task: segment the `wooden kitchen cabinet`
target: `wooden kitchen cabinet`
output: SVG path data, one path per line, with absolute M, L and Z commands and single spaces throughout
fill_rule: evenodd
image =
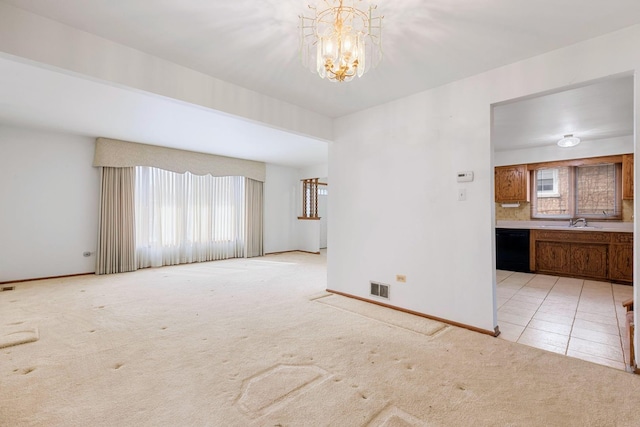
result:
M 609 245 L 603 244 L 591 244 L 579 243 L 577 244 L 571 244 L 570 255 L 571 259 L 570 264 L 570 273 L 573 275 L 597 279 L 606 279 L 609 277 L 608 264 L 608 250 Z
M 634 200 L 634 154 L 626 154 L 622 156 L 622 198 L 625 200 Z
M 536 258 L 535 264 L 537 272 L 556 273 L 570 273 L 570 244 L 559 242 L 537 241 L 535 250 Z
M 495 176 L 495 201 L 499 203 L 510 202 L 522 202 L 529 201 L 529 173 L 526 165 L 516 165 L 512 166 L 508 166 L 496 167 L 494 172 Z
M 584 277 L 605 279 L 608 278 L 608 245 L 603 244 L 570 243 L 560 242 L 537 241 L 536 246 L 536 271 L 540 272 Z
M 615 281 L 632 282 L 633 280 L 633 233 L 613 233 L 612 238 L 612 242 L 610 248 L 610 256 L 609 260 L 610 268 L 610 279 Z
M 530 235 L 530 268 L 532 272 L 546 273 L 597 280 L 609 280 L 617 282 L 629 283 L 633 282 L 633 233 L 625 232 L 571 231 L 531 230 Z

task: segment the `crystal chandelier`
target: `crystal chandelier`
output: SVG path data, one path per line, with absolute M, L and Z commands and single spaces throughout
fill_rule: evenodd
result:
M 300 15 L 301 44 L 300 49 L 303 63 L 322 78 L 327 78 L 331 81 L 351 81 L 356 75 L 360 77 L 369 69 L 376 66 L 382 58 L 381 39 L 382 22 L 383 16 L 375 15 L 376 5 L 370 5 L 366 11 L 355 7 L 363 0 L 319 0 L 316 5 L 309 5 L 312 16 Z

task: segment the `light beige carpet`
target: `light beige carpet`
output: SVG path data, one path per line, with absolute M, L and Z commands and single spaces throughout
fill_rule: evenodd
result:
M 0 328 L 0 349 L 7 347 L 38 341 L 38 329 L 35 327 L 29 327 L 21 326 L 22 322 L 14 322 L 14 323 Z
M 514 426 L 640 426 L 640 377 L 623 372 L 487 336 L 379 307 L 370 310 L 359 301 L 322 294 L 327 282 L 324 256 L 293 253 L 246 260 L 232 260 L 147 270 L 111 276 L 90 276 L 17 284 L 15 291 L 0 293 L 0 328 L 17 321 L 39 326 L 39 341 L 0 349 L 0 425 L 12 426 Z
M 371 303 L 333 294 L 327 294 L 321 297 L 313 297 L 312 300 L 349 312 L 363 316 L 369 319 L 376 320 L 384 324 L 391 325 L 419 333 L 428 336 L 432 336 L 444 330 L 449 326 L 440 322 L 427 319 L 400 311 L 393 310 Z

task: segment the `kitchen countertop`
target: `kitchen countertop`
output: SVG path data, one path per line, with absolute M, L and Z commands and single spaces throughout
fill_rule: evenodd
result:
M 547 221 L 543 220 L 533 221 L 516 221 L 498 220 L 496 224 L 496 228 L 525 229 L 553 230 L 566 231 L 589 231 L 612 232 L 634 232 L 634 222 L 588 221 L 588 227 L 568 227 L 568 220 L 554 221 Z

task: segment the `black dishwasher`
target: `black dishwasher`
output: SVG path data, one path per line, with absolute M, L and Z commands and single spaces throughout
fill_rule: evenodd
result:
M 520 272 L 530 272 L 530 234 L 529 229 L 520 229 L 496 228 L 496 268 L 500 270 L 504 270 Z

